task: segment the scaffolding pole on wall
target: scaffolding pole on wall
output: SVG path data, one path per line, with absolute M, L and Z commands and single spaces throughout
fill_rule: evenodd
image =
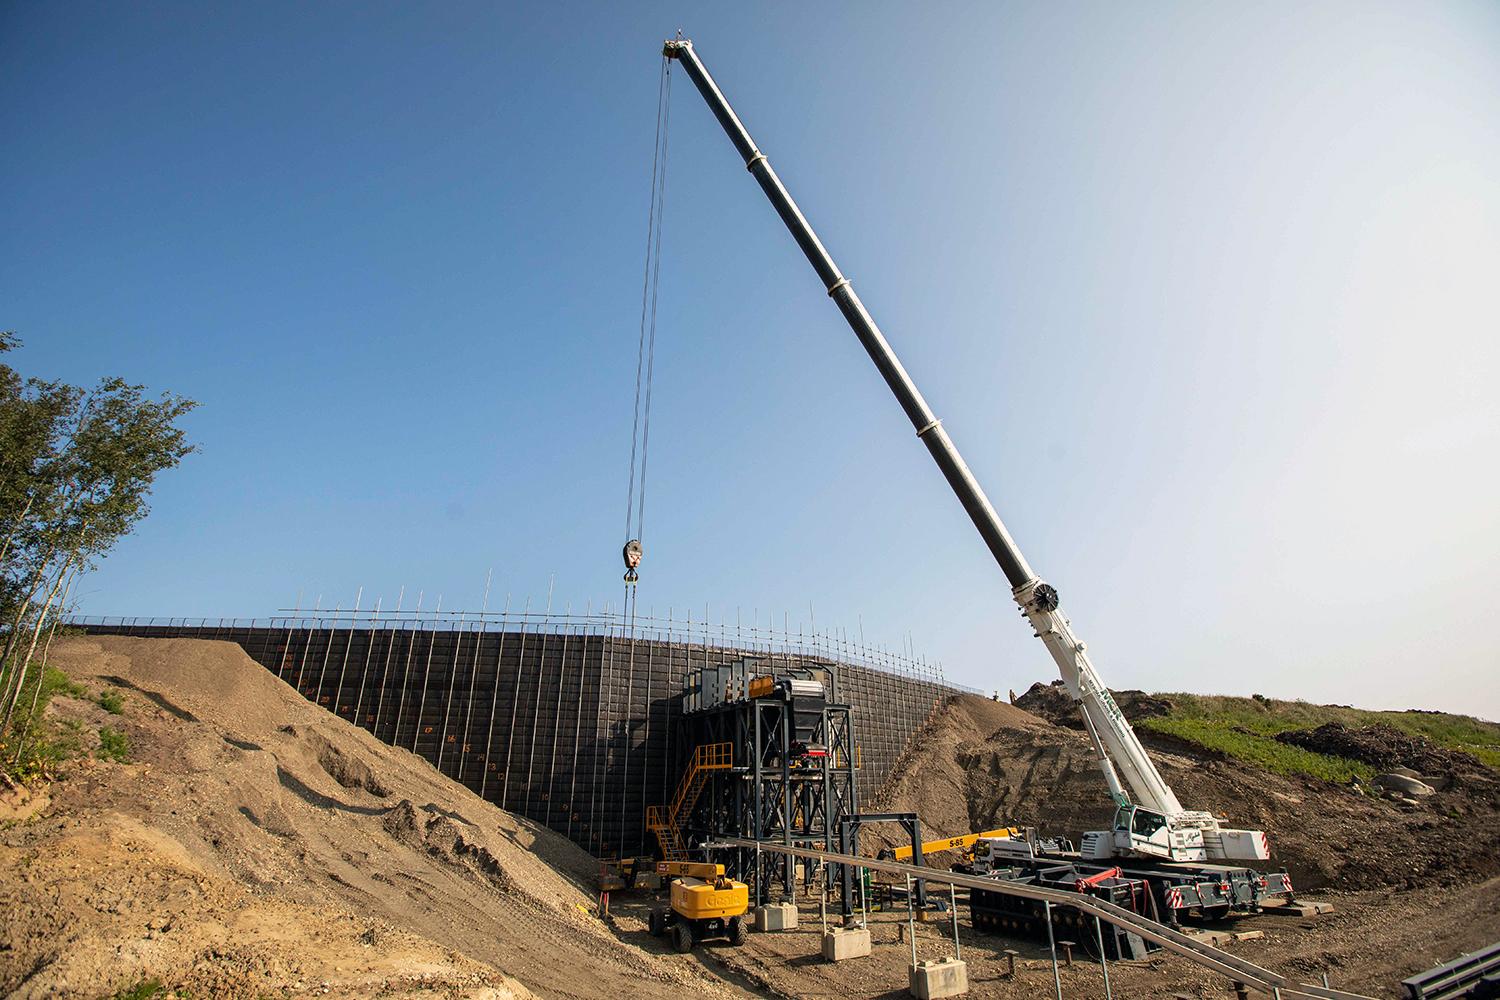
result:
M 845 630 L 817 630 L 785 621 L 768 627 L 764 616 L 723 621 L 641 613 L 628 620 L 615 609 L 586 614 L 517 612 L 368 610 L 296 610 L 271 619 L 74 618 L 70 624 L 95 632 L 230 639 L 306 697 L 391 743 L 424 755 L 443 771 L 497 804 L 544 824 L 598 854 L 647 852 L 644 805 L 659 802 L 677 782 L 674 764 L 685 749 L 676 745 L 683 684 L 690 668 L 750 657 L 779 665 L 837 666 L 839 701 L 849 704 L 856 741 L 848 749 L 861 797 L 871 796 L 909 737 L 958 686 L 946 682 L 938 665 L 860 641 Z

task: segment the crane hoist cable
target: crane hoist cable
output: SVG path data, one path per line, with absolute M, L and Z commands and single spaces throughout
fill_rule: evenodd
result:
M 671 61 L 664 56 L 659 81 L 656 129 L 652 167 L 651 192 L 639 332 L 629 482 L 625 528 L 626 541 L 622 550 L 625 566 L 626 602 L 630 607 L 642 557 L 652 395 L 654 376 L 654 359 L 660 280 L 660 263 L 670 117 Z M 639 477 L 637 481 L 637 457 L 639 453 Z

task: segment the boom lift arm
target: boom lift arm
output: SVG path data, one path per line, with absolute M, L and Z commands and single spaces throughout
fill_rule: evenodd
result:
M 754 142 L 698 56 L 689 39 L 666 40 L 662 55 L 679 63 L 695 85 L 886 382 L 1009 581 L 1015 601 L 1053 657 L 1070 693 L 1076 699 L 1117 809 L 1114 829 L 1085 836 L 1084 853 L 1107 857 L 1118 851 L 1184 860 L 1202 860 L 1209 856 L 1265 859 L 1267 855 L 1264 833 L 1221 830 L 1211 813 L 1184 810 L 1148 755 L 1090 662 L 1085 649 L 1061 611 L 1057 591 L 1034 573 L 937 417 L 920 393 L 848 280 L 838 268 L 765 156 Z

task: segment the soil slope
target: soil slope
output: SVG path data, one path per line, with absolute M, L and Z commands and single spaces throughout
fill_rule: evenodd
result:
M 1407 888 L 1462 885 L 1500 875 L 1500 799 L 1495 778 L 1472 774 L 1413 809 L 1319 779 L 1286 777 L 1186 746 L 1148 738 L 1153 758 L 1182 802 L 1226 816 L 1233 825 L 1267 830 L 1276 860 L 1287 866 L 1298 889 L 1392 886 Z M 962 694 L 951 699 L 915 739 L 883 789 L 875 809 L 919 812 L 927 838 L 1011 825 L 1029 826 L 1078 840 L 1084 830 L 1107 828 L 1113 810 L 1086 734 L 1044 721 L 1013 706 Z
M 112 686 L 128 695 L 121 717 L 83 699 L 57 698 L 50 708 L 92 742 L 103 724 L 124 730 L 132 749 L 129 764 L 87 760 L 49 790 L 51 804 L 0 833 L 0 904 L 10 917 L 0 932 L 0 993 L 21 998 L 100 997 L 151 977 L 198 997 L 441 995 L 472 998 L 745 996 L 691 960 L 657 955 L 621 941 L 589 914 L 595 870 L 589 855 L 542 827 L 493 807 L 408 752 L 390 747 L 310 703 L 227 642 L 91 637 L 66 640 L 54 648 L 53 663 L 94 692 Z
M 1337 901 L 1339 913 L 1303 928 L 1303 933 L 1251 949 L 1273 966 L 1313 974 L 1334 968 L 1374 995 L 1387 995 L 1400 978 L 1489 943 L 1500 936 L 1500 798 L 1493 772 L 1467 773 L 1417 806 L 1392 802 L 1332 782 L 1284 777 L 1186 745 L 1174 747 L 1148 737 L 1150 753 L 1182 801 L 1228 817 L 1229 822 L 1270 832 L 1274 862 L 1286 865 L 1300 894 Z M 963 694 L 950 699 L 914 740 L 871 809 L 919 812 L 927 839 L 1014 824 L 1073 837 L 1108 824 L 1112 809 L 1086 734 L 1007 705 Z

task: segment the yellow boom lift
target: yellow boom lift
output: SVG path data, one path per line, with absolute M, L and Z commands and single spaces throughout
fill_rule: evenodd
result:
M 698 862 L 664 861 L 656 865 L 657 874 L 671 876 L 669 909 L 655 908 L 648 915 L 648 925 L 653 937 L 668 934 L 675 950 L 684 953 L 692 949 L 694 941 L 716 937 L 726 937 L 735 946 L 743 944 L 747 932 L 743 918 L 748 908 L 748 888 L 746 884 L 726 877 L 724 865 Z
M 962 849 L 965 862 L 972 861 L 972 847 L 981 839 L 1011 839 L 1023 837 L 1023 830 L 1012 827 L 962 835 L 957 837 L 928 841 L 922 844 L 923 857 L 949 850 Z M 880 859 L 889 859 L 901 862 L 909 862 L 913 854 L 912 846 L 906 845 L 891 850 L 887 849 L 880 851 Z

